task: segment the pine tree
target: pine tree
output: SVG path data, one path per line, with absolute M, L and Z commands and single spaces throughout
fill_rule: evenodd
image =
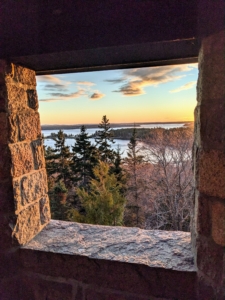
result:
M 70 159 L 71 155 L 69 147 L 65 145 L 65 136 L 62 130 L 60 130 L 53 139 L 55 142 L 55 149 L 49 148 L 51 149 L 47 149 L 47 154 L 46 158 L 49 163 L 49 165 L 47 165 L 49 175 L 55 175 L 55 181 L 57 182 L 61 180 L 65 183 L 66 186 L 69 186 L 70 182 L 71 175 L 70 168 Z
M 58 181 L 49 192 L 50 203 L 51 209 L 51 215 L 52 219 L 61 220 L 68 220 L 67 217 L 68 205 L 66 201 L 67 195 L 68 190 L 67 189 L 62 181 Z
M 98 127 L 102 130 L 100 130 L 97 131 L 97 136 L 95 140 L 97 144 L 99 153 L 100 153 L 100 160 L 106 162 L 110 162 L 114 160 L 115 153 L 111 148 L 111 144 L 114 143 L 113 136 L 113 134 L 110 126 L 109 119 L 108 120 L 105 114 L 102 118 L 102 120 Z
M 122 161 L 121 154 L 122 154 L 119 146 L 118 146 L 116 151 L 115 152 L 115 157 L 113 163 L 110 167 L 110 174 L 114 174 L 116 177 L 121 186 L 121 188 L 120 192 L 124 195 L 124 194 L 126 190 L 125 186 L 126 184 L 126 177 L 122 167 Z
M 90 180 L 94 176 L 92 170 L 94 166 L 98 163 L 98 156 L 96 147 L 92 145 L 88 138 L 90 138 L 86 132 L 86 130 L 85 126 L 81 126 L 80 133 L 80 134 L 76 136 L 75 143 L 75 144 L 72 148 L 73 154 L 72 161 L 72 165 L 71 167 L 73 172 L 74 178 L 73 176 L 74 181 L 78 183 L 78 186 L 86 188 Z
M 128 173 L 128 179 L 129 177 L 127 189 L 129 196 L 129 202 L 126 208 L 128 211 L 127 216 L 128 214 L 128 219 L 132 219 L 131 216 L 133 213 L 135 216 L 135 221 L 128 221 L 126 225 L 139 226 L 143 223 L 142 217 L 140 212 L 141 208 L 139 202 L 140 197 L 139 192 L 139 187 L 140 181 L 138 178 L 138 165 L 140 165 L 143 161 L 143 156 L 139 155 L 140 148 L 139 150 L 138 146 L 138 142 L 136 136 L 136 129 L 134 126 L 132 135 L 128 144 L 128 149 L 126 161 Z
M 82 189 L 78 189 L 78 194 L 85 209 L 86 213 L 85 222 L 93 224 L 108 225 L 122 225 L 124 207 L 126 199 L 121 195 L 120 190 L 121 186 L 114 174 L 109 175 L 109 164 L 100 161 L 98 165 L 93 169 L 94 174 L 96 179 L 92 179 L 90 183 L 90 189 L 89 193 Z

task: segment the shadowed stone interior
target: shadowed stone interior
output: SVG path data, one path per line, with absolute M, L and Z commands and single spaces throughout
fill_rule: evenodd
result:
M 31 241 L 21 248 L 28 249 L 73 255 L 81 255 L 91 258 L 133 263 L 146 265 L 150 267 L 170 269 L 180 271 L 196 271 L 194 264 L 194 257 L 191 250 L 191 240 L 190 233 L 172 231 L 148 230 L 144 230 L 137 228 L 114 227 L 84 224 L 70 222 L 51 220 L 49 224 Z

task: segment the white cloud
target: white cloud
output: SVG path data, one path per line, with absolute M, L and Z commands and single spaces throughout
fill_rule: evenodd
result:
M 168 92 L 172 93 L 175 93 L 180 92 L 184 90 L 190 89 L 196 85 L 196 81 L 193 81 L 189 82 L 185 84 L 180 87 L 177 88 L 170 91 Z
M 92 86 L 96 84 L 91 82 L 85 81 L 79 81 L 75 83 L 79 84 L 77 85 L 81 85 Z

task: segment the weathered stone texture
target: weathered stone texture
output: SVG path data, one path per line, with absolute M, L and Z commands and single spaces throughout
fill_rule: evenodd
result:
M 40 217 L 41 223 L 42 225 L 46 224 L 50 221 L 51 217 L 50 208 L 49 199 L 47 195 L 41 199 L 40 202 Z
M 23 142 L 25 143 L 21 143 L 13 144 L 9 145 L 10 150 L 12 158 L 12 174 L 14 177 L 18 177 L 24 174 L 28 173 L 34 169 L 33 156 L 31 147 L 30 143 L 27 143 Z
M 47 176 L 45 170 L 39 170 L 41 171 L 31 173 L 24 176 L 20 178 L 16 178 L 13 180 L 14 198 L 15 207 L 16 213 L 17 213 L 23 209 L 26 205 L 38 200 L 43 196 L 47 194 Z
M 225 157 L 223 152 L 211 151 L 209 152 L 203 152 L 200 154 L 199 163 L 198 168 L 199 166 L 199 177 L 197 182 L 197 186 L 200 192 L 204 193 L 207 195 L 216 197 L 220 197 L 221 199 L 225 199 Z
M 44 151 L 43 142 L 40 138 L 39 140 L 33 141 L 32 144 L 34 159 L 34 166 L 36 170 L 40 169 L 45 168 L 45 160 Z
M 7 107 L 8 105 L 8 111 L 10 114 L 20 112 L 27 108 L 27 94 L 25 89 L 16 85 L 12 84 L 8 84 L 7 86 L 8 100 Z
M 80 287 L 76 292 L 84 297 L 99 294 L 100 299 L 109 299 L 118 296 L 133 299 L 152 299 L 169 299 L 196 300 L 196 274 L 193 259 L 187 253 L 191 255 L 190 238 L 190 233 L 154 231 L 147 231 L 135 228 L 111 227 L 72 223 L 52 220 L 49 225 L 32 240 L 20 249 L 20 261 L 27 272 L 33 272 L 49 276 L 68 278 L 78 281 Z
M 196 201 L 197 203 L 195 207 L 195 214 L 194 212 L 195 218 L 195 230 L 197 230 L 198 234 L 199 234 L 207 236 L 211 236 L 212 227 L 211 212 L 211 198 L 205 195 L 198 192 L 196 192 L 195 195 Z
M 19 132 L 18 123 L 18 119 L 16 114 L 11 114 L 8 119 L 9 121 L 9 142 L 11 143 L 15 143 L 19 141 Z
M 200 103 L 203 102 L 210 105 L 212 99 L 224 99 L 225 91 L 225 84 L 224 86 L 225 79 L 225 75 L 224 71 L 225 67 L 224 53 L 225 43 L 225 38 L 224 33 L 222 30 L 221 32 L 212 36 L 205 38 L 202 42 L 202 46 L 199 53 L 199 75 L 197 89 L 197 99 Z
M 11 64 L 7 66 L 5 70 L 5 81 L 8 83 L 10 83 L 14 82 L 19 83 L 30 86 L 36 86 L 36 84 L 35 71 L 23 67 L 18 65 L 12 64 Z
M 28 102 L 28 106 L 33 109 L 36 110 L 38 110 L 39 105 L 38 100 L 38 96 L 36 90 L 28 89 L 27 92 Z
M 41 137 L 41 129 L 40 122 L 39 113 L 31 111 L 27 111 L 20 114 L 18 114 L 18 119 L 19 135 L 20 141 L 27 140 L 34 140 Z
M 155 230 L 142 230 L 137 228 L 115 227 L 93 225 L 51 220 L 47 227 L 36 237 L 32 241 L 26 245 L 26 249 L 34 249 L 42 251 L 50 251 L 74 255 L 81 255 L 99 259 L 114 260 L 124 262 L 137 263 L 154 267 L 179 270 L 195 271 L 194 263 L 191 248 L 190 233 L 182 232 L 174 232 Z
M 40 230 L 40 213 L 39 202 L 36 202 L 20 212 L 17 217 L 16 224 L 14 228 L 12 236 L 14 237 L 19 244 L 23 245 L 33 238 Z

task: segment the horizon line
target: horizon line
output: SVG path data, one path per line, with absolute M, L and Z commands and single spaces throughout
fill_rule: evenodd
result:
M 111 125 L 128 124 L 130 125 L 137 124 L 135 125 L 142 124 L 174 124 L 187 123 L 191 123 L 195 121 L 171 121 L 167 122 L 163 121 L 161 122 L 111 122 L 113 123 L 109 122 Z M 78 123 L 76 124 L 41 124 L 41 126 L 71 126 L 94 125 L 98 125 L 101 123 Z

